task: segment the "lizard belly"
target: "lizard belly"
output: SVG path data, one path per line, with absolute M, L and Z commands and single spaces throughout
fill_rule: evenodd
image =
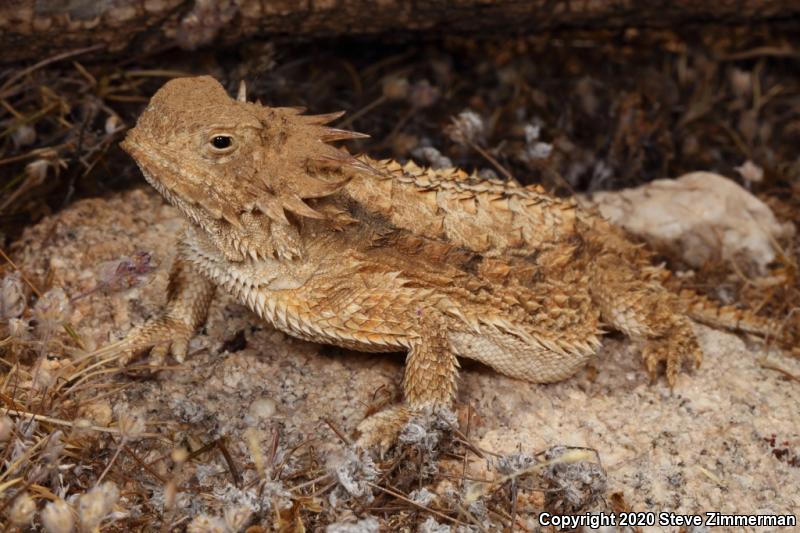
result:
M 532 343 L 510 334 L 495 333 L 488 335 L 462 331 L 450 333 L 449 339 L 454 351 L 461 356 L 476 360 L 491 367 L 501 373 L 516 379 L 521 379 L 535 383 L 547 383 L 560 381 L 569 377 L 582 368 L 595 351 L 591 349 L 577 350 L 568 352 L 549 349 L 538 343 Z

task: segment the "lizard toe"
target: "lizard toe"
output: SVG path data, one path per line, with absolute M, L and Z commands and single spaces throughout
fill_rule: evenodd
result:
M 366 418 L 358 425 L 357 430 L 360 435 L 355 444 L 363 449 L 377 448 L 380 455 L 384 455 L 397 441 L 402 430 L 412 417 L 412 411 L 403 405 L 395 405 Z
M 168 316 L 164 316 L 149 321 L 143 325 L 132 330 L 122 342 L 123 351 L 118 363 L 122 366 L 128 364 L 134 357 L 148 351 L 150 356 L 149 366 L 161 366 L 168 355 L 172 355 L 181 363 L 185 358 L 189 341 L 193 334 L 193 328 L 182 322 Z
M 665 364 L 665 377 L 671 388 L 676 384 L 677 377 L 683 367 L 688 363 L 698 369 L 702 360 L 702 352 L 691 327 L 687 324 L 680 323 L 670 330 L 666 336 L 653 339 L 648 339 L 642 349 L 642 355 L 645 366 L 651 379 L 656 379 L 660 365 Z

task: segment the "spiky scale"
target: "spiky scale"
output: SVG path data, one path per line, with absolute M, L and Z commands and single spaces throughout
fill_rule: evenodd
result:
M 171 277 L 170 322 L 160 319 L 134 333 L 129 345 L 145 346 L 173 334 L 182 339 L 202 322 L 215 284 L 233 294 L 276 327 L 304 339 L 368 351 L 408 351 L 404 388 L 406 405 L 383 413 L 366 426 L 376 431 L 398 426 L 397 417 L 427 405 L 447 405 L 455 394 L 457 355 L 478 360 L 514 377 L 543 382 L 567 378 L 599 348 L 602 322 L 643 343 L 643 357 L 649 370 L 666 360 L 668 381 L 673 382 L 681 361 L 698 362 L 701 354 L 686 316 L 770 334 L 774 324 L 704 302 L 700 297 L 677 297 L 660 284 L 667 277 L 650 263 L 650 255 L 592 212 L 580 210 L 574 200 L 550 197 L 541 186 L 522 187 L 453 169 L 435 170 L 408 163 L 353 156 L 324 142 L 355 137 L 353 133 L 324 126 L 342 114 L 306 116 L 296 109 L 265 107 L 247 102 L 243 84 L 238 101 L 230 98 L 215 80 L 205 77 L 171 80 L 156 94 L 123 145 L 136 159 L 148 180 L 191 221 Z M 193 152 L 191 140 L 223 125 L 237 139 L 236 150 L 220 159 L 207 151 Z
M 328 128 L 324 129 L 320 138 L 324 142 L 332 142 L 342 140 L 362 139 L 371 137 L 369 135 L 357 132 L 335 128 Z
M 343 116 L 347 112 L 343 111 L 332 112 L 332 113 L 313 115 L 307 115 L 303 117 L 303 121 L 307 124 L 312 125 L 324 125 L 334 121 Z

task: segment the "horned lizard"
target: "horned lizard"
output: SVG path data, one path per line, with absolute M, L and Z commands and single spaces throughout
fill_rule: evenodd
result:
M 652 377 L 665 362 L 667 380 L 671 385 L 684 362 L 700 365 L 702 353 L 691 327 L 691 319 L 723 327 L 770 335 L 776 328 L 767 320 L 736 308 L 719 306 L 694 294 L 670 292 L 663 283 L 670 273 L 652 264 L 652 255 L 594 212 L 579 207 L 574 200 L 552 197 L 540 187 L 483 179 L 456 169 L 437 170 L 350 154 L 328 143 L 361 135 L 325 126 L 341 114 L 305 115 L 295 108 L 273 108 L 246 101 L 243 84 L 235 100 L 211 77 L 173 79 L 157 92 L 121 146 L 134 157 L 148 182 L 189 220 L 172 268 L 165 312 L 109 347 L 131 355 L 149 348 L 156 363 L 169 353 L 182 362 L 191 336 L 204 321 L 216 287 L 233 295 L 274 327 L 298 338 L 368 352 L 407 352 L 402 403 L 371 416 L 359 425 L 361 446 L 388 445 L 411 414 L 428 407 L 449 406 L 454 398 L 460 357 L 477 360 L 506 375 L 540 384 L 570 377 L 596 353 L 606 328 L 618 330 L 641 345 L 641 355 Z

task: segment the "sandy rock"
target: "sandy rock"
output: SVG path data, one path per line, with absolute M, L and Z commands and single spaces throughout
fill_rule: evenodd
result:
M 608 475 L 609 494 L 620 490 L 634 510 L 694 513 L 716 510 L 740 513 L 794 513 L 800 503 L 800 470 L 800 419 L 800 389 L 798 383 L 762 364 L 763 348 L 746 344 L 740 337 L 698 326 L 697 330 L 705 355 L 701 369 L 681 375 L 673 391 L 662 380 L 650 385 L 633 344 L 611 336 L 587 369 L 560 383 L 539 386 L 501 376 L 476 363 L 464 361 L 459 382 L 458 406 L 472 406 L 470 438 L 486 449 L 501 453 L 523 452 L 530 455 L 558 444 L 590 447 L 596 450 Z M 255 423 L 269 439 L 268 423 L 280 425 L 282 446 L 310 438 L 323 457 L 342 453 L 343 445 L 323 420 L 349 434 L 363 418 L 376 390 L 399 391 L 403 369 L 403 355 L 355 353 L 299 341 L 277 332 L 230 298 L 220 293 L 186 363 L 161 372 L 155 379 L 137 380 L 121 375 L 116 378 L 127 386 L 112 403 L 127 406 L 160 423 L 158 431 L 187 432 L 207 440 L 226 434 L 230 452 L 243 465 L 247 460 L 246 430 Z M 82 339 L 101 346 L 158 313 L 163 308 L 167 275 L 181 223 L 178 213 L 150 191 L 132 191 L 112 198 L 83 201 L 27 230 L 13 252 L 15 260 L 34 280 L 60 279 L 67 295 L 88 294 L 73 302 L 79 322 L 73 324 Z M 142 284 L 123 290 L 95 290 L 98 266 L 141 251 L 150 252 L 157 268 Z M 225 486 L 224 466 L 198 467 L 198 477 Z M 774 361 L 795 375 L 800 375 L 800 361 L 773 354 Z M 469 467 L 480 478 L 486 464 L 476 458 Z
M 590 199 L 605 217 L 662 250 L 666 249 L 679 256 L 691 267 L 699 267 L 712 260 L 735 261 L 739 268 L 752 274 L 763 274 L 768 264 L 776 258 L 775 244 L 792 235 L 795 230 L 791 224 L 780 224 L 768 206 L 732 180 L 710 172 L 693 172 L 676 179 L 657 180 L 639 187 L 613 192 L 600 192 L 592 194 Z

